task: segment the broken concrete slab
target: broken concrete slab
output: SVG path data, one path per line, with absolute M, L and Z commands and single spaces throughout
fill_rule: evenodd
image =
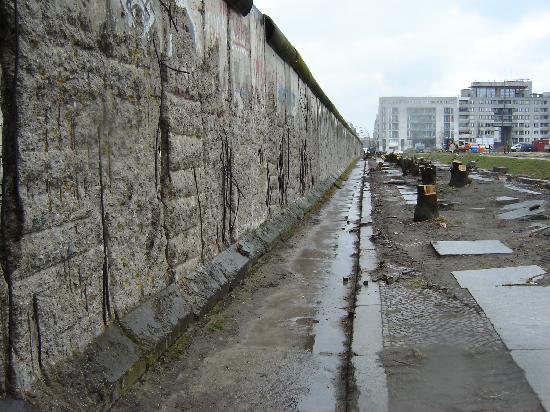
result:
M 528 200 L 530 201 L 526 201 L 518 203 L 514 203 L 506 205 L 500 208 L 503 211 L 515 210 L 517 209 L 526 208 L 528 209 L 534 206 L 544 206 L 546 201 L 542 200 Z
M 406 181 L 401 179 L 392 179 L 388 181 L 387 180 L 386 184 L 395 185 L 402 185 L 406 184 Z
M 431 242 L 433 247 L 440 256 L 478 255 L 493 254 L 510 254 L 514 252 L 498 240 L 480 240 L 476 241 L 435 241 Z
M 486 178 L 478 174 L 471 173 L 470 176 L 471 178 L 479 183 L 485 183 L 492 182 L 495 180 L 488 178 Z
M 548 180 L 531 178 L 529 177 L 519 176 L 515 179 L 518 181 L 525 184 L 539 186 L 543 187 L 547 186 L 550 182 Z
M 504 186 L 509 189 L 512 190 L 519 192 L 524 193 L 535 195 L 542 195 L 542 193 L 540 192 L 535 191 L 510 183 L 505 183 Z
M 506 196 L 500 196 L 495 199 L 497 205 L 507 205 L 515 203 L 516 203 L 520 200 L 518 198 Z
M 543 233 L 549 229 L 550 229 L 550 225 L 541 223 L 535 223 L 530 225 L 528 230 L 526 231 L 529 233 L 534 234 L 539 233 Z
M 523 208 L 521 209 L 517 209 L 506 212 L 498 215 L 498 218 L 502 220 L 528 219 L 533 220 L 542 220 L 549 219 L 544 208 L 538 208 L 534 210 L 531 210 L 527 208 Z
M 503 220 L 524 219 L 528 218 L 531 219 L 546 219 L 545 200 L 532 200 L 523 202 L 510 204 L 502 207 L 501 209 L 502 213 L 498 215 L 498 218 Z
M 471 290 L 490 287 L 501 287 L 506 285 L 527 284 L 535 278 L 545 274 L 546 272 L 544 269 L 538 266 L 528 266 L 508 267 L 451 272 L 461 287 Z

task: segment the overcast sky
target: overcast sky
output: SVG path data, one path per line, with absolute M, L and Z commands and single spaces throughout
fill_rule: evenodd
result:
M 264 13 L 270 15 L 301 54 L 321 86 L 348 121 L 372 131 L 380 96 L 456 96 L 474 80 L 500 80 L 516 78 L 531 78 L 535 92 L 550 91 L 550 0 L 544 0 L 272 0 L 253 0 L 257 8 Z

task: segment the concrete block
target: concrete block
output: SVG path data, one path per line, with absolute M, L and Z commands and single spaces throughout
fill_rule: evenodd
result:
M 261 238 L 254 233 L 249 233 L 240 238 L 238 245 L 238 249 L 239 253 L 243 252 L 245 256 L 249 258 L 251 262 L 254 262 L 260 257 L 267 252 L 268 248 Z
M 186 302 L 181 294 L 180 289 L 177 285 L 173 284 L 151 298 L 126 315 L 120 322 L 120 326 L 129 337 L 135 342 L 139 344 L 148 357 L 158 357 L 166 348 L 170 347 L 185 330 L 193 318 L 191 306 Z

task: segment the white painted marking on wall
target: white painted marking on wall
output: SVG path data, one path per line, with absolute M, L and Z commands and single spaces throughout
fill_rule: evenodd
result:
M 151 4 L 151 0 L 126 0 L 121 3 L 126 13 L 128 23 L 130 27 L 136 27 L 136 18 L 141 15 L 141 22 L 143 26 L 142 41 L 145 40 L 149 32 L 155 21 L 155 17 L 153 9 Z
M 173 37 L 172 33 L 169 33 L 168 37 L 167 52 L 166 51 L 168 58 L 171 58 L 173 54 Z

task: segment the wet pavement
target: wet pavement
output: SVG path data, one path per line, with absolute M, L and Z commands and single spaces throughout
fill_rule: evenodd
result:
M 364 162 L 359 162 L 343 185 L 319 211 L 311 215 L 296 232 L 266 256 L 239 288 L 202 323 L 190 331 L 181 348 L 170 351 L 165 360 L 148 372 L 141 382 L 119 401 L 113 410 L 297 410 L 304 411 L 365 410 L 360 403 L 376 405 L 376 410 L 384 411 L 387 399 L 384 373 L 376 354 L 382 348 L 380 300 L 376 284 L 367 285 L 369 270 L 376 267 L 376 253 L 370 239 L 370 191 L 363 187 Z M 362 278 L 354 276 L 361 264 Z M 355 304 L 357 288 L 357 309 Z

